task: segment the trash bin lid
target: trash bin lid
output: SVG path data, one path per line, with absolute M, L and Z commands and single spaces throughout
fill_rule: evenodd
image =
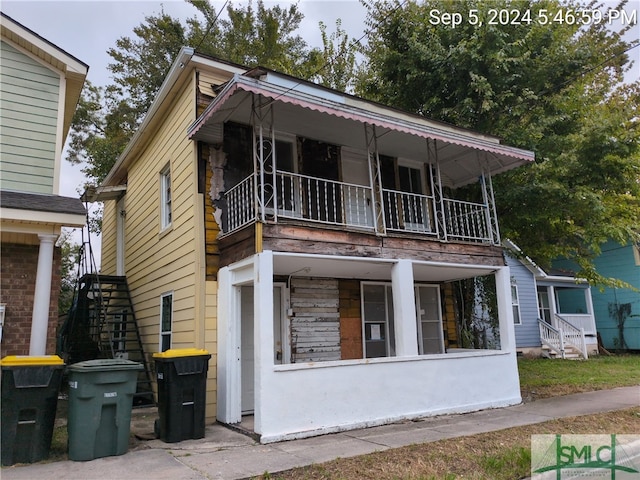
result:
M 208 351 L 203 349 L 189 348 L 185 348 L 183 349 L 170 349 L 163 352 L 154 353 L 153 356 L 155 358 L 169 358 L 190 356 L 194 356 L 209 355 Z
M 92 360 L 80 362 L 73 364 L 68 367 L 69 370 L 77 372 L 111 371 L 118 370 L 141 370 L 144 368 L 142 364 L 132 361 L 124 359 L 99 359 L 95 360 Z
M 64 360 L 57 355 L 41 356 L 14 355 L 12 356 L 7 356 L 0 360 L 0 366 L 4 367 L 23 366 L 47 366 L 64 365 Z

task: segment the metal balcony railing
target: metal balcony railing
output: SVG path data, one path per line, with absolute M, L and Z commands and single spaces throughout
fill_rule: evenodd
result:
M 229 234 L 259 219 L 276 221 L 280 218 L 287 218 L 324 224 L 375 231 L 379 227 L 375 224 L 372 204 L 375 193 L 371 187 L 318 178 L 287 172 L 277 171 L 275 175 L 266 175 L 262 177 L 252 174 L 225 193 L 227 209 L 224 231 Z M 383 189 L 381 207 L 387 231 L 421 234 L 443 239 L 499 244 L 490 227 L 490 213 L 487 205 L 445 198 L 441 203 L 436 202 L 433 196 Z M 437 215 L 439 211 L 445 227 L 438 228 Z

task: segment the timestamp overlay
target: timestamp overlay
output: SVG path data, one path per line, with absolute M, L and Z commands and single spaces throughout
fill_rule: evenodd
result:
M 596 24 L 607 24 L 636 25 L 638 21 L 638 9 L 633 7 L 627 7 L 616 9 L 563 8 L 555 9 L 520 9 L 498 8 L 481 11 L 477 9 L 471 9 L 464 13 L 458 12 L 453 13 L 432 8 L 428 13 L 428 21 L 433 25 L 444 25 L 453 28 L 467 24 L 480 27 L 484 25 L 547 25 L 558 24 L 584 26 L 588 26 Z

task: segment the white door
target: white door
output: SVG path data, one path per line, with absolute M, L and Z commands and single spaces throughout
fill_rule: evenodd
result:
M 420 354 L 427 354 L 444 353 L 444 348 L 443 329 L 440 302 L 440 293 L 439 286 L 435 285 L 420 285 L 416 287 L 416 305 L 418 326 L 418 345 Z
M 253 286 L 243 286 L 241 289 L 241 309 L 240 313 L 241 321 L 241 414 L 251 414 L 254 409 L 254 348 L 253 331 L 254 329 Z
M 367 227 L 373 227 L 374 223 L 371 203 L 372 201 L 371 196 L 369 170 L 368 162 L 366 154 L 343 147 L 341 151 L 342 180 L 347 184 L 342 186 L 342 191 L 346 221 L 349 225 Z
M 241 414 L 250 414 L 254 412 L 255 386 L 254 332 L 253 286 L 242 286 L 241 292 Z M 274 315 L 274 364 L 288 363 L 289 353 L 289 337 L 287 323 L 282 311 L 282 300 L 283 290 L 282 285 L 274 285 L 273 295 Z

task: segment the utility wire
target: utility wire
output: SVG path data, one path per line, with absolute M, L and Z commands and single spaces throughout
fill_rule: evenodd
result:
M 209 24 L 207 29 L 204 35 L 201 39 L 197 46 L 195 47 L 194 51 L 197 51 L 210 33 L 213 27 L 224 10 L 229 2 L 229 0 L 226 0 L 225 2 L 215 17 Z

